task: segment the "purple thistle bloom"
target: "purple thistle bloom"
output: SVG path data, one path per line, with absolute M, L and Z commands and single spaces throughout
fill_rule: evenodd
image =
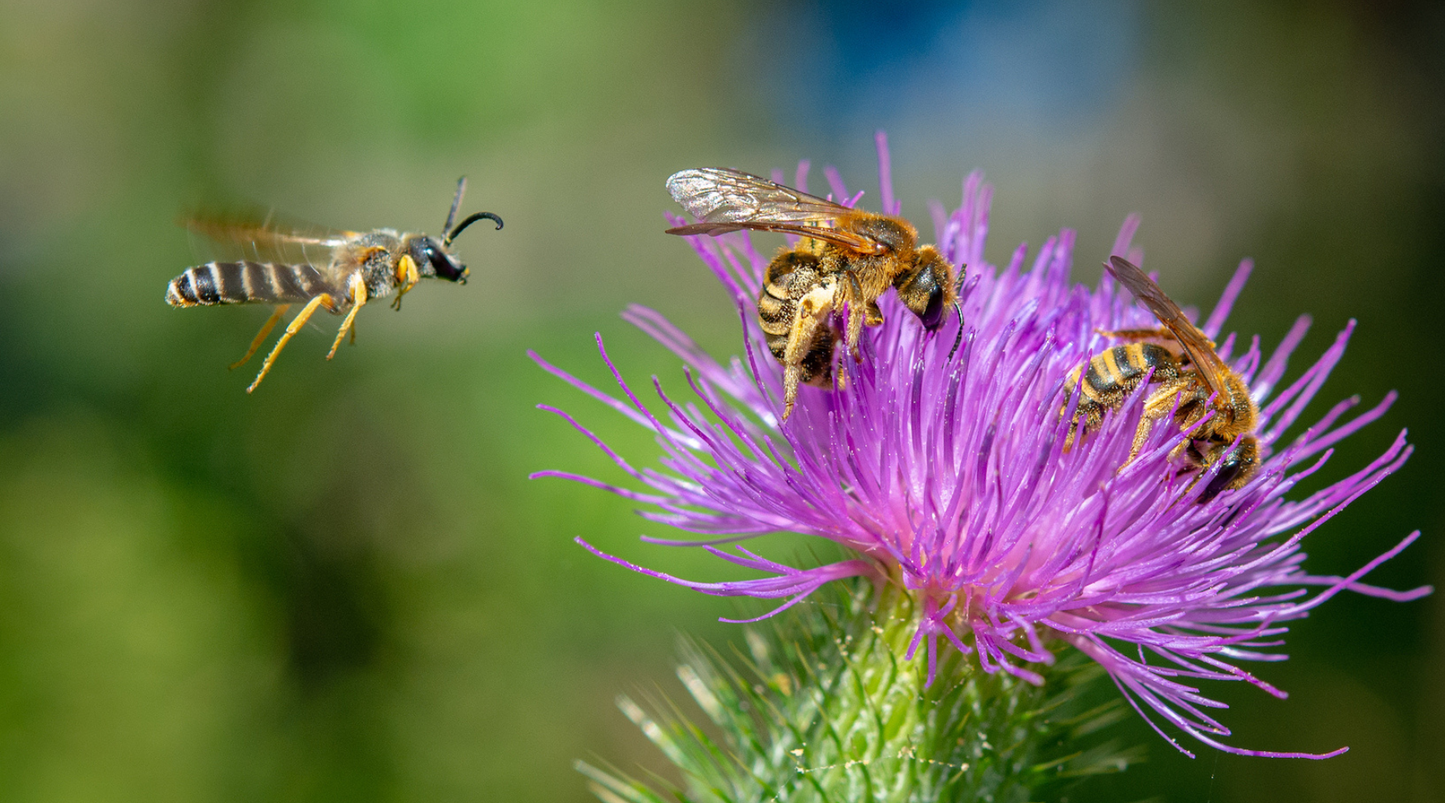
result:
M 642 573 L 710 594 L 788 600 L 769 615 L 785 610 L 831 580 L 861 575 L 909 589 L 921 612 L 908 657 L 925 645 L 931 684 L 940 639 L 976 659 L 983 670 L 1041 682 L 1028 663 L 1053 661 L 1049 640 L 1065 641 L 1100 662 L 1140 716 L 1181 752 L 1192 754 L 1162 730 L 1156 716 L 1218 750 L 1245 755 L 1320 758 L 1336 755 L 1246 750 L 1219 742 L 1231 731 L 1206 712 L 1224 705 L 1199 693 L 1198 680 L 1243 680 L 1281 699 L 1285 694 L 1229 661 L 1278 661 L 1285 625 L 1344 589 L 1403 602 L 1431 593 L 1428 586 L 1402 593 L 1363 584 L 1360 578 L 1416 540 L 1418 531 L 1345 578 L 1305 573 L 1301 540 L 1403 464 L 1411 452 L 1403 430 L 1384 454 L 1356 473 L 1296 502 L 1285 494 L 1328 461 L 1333 444 L 1383 415 L 1396 395 L 1344 422 L 1359 397 L 1343 400 L 1305 430 L 1285 437 L 1345 351 L 1354 320 L 1297 380 L 1281 388 L 1287 360 L 1310 326 L 1304 315 L 1266 359 L 1258 341 L 1218 335 L 1252 265 L 1244 261 L 1202 327 L 1259 403 L 1260 468 L 1243 488 L 1200 501 L 1219 460 L 1199 478 L 1168 458 L 1181 436 L 1171 418 L 1154 427 L 1139 455 L 1125 466 L 1149 386 L 1143 385 L 1095 431 L 1065 454 L 1070 372 L 1114 344 L 1097 331 L 1155 327 L 1159 322 L 1106 274 L 1093 289 L 1068 280 L 1075 234 L 1067 229 L 1048 239 L 1029 265 L 1024 245 L 1001 270 L 983 260 L 991 189 L 976 172 L 964 181 L 962 206 L 950 214 L 932 207 L 939 250 L 956 266 L 966 266 L 963 345 L 948 359 L 959 323 L 951 320 L 931 336 L 891 293 L 878 301 L 887 321 L 862 336 L 862 363 L 839 357 L 845 385 L 834 390 L 803 386 L 793 415 L 782 425 L 782 371 L 765 346 L 755 306 L 769 257 L 756 251 L 747 232 L 688 239 L 733 297 L 744 332 L 745 357 L 721 365 L 656 311 L 633 305 L 622 316 L 680 356 L 698 402 L 678 403 L 653 379 L 666 416 L 649 411 L 596 341 L 625 398 L 614 398 L 532 355 L 545 369 L 655 433 L 664 452 L 661 469 L 635 468 L 567 414 L 548 406 L 600 446 L 645 492 L 562 472 L 540 472 L 597 486 L 645 505 L 647 519 L 716 538 L 700 541 L 643 540 L 675 546 L 699 546 L 733 564 L 766 573 L 765 577 L 718 583 L 693 582 L 637 566 L 577 540 L 595 554 Z M 796 568 L 718 546 L 781 529 L 827 538 L 857 553 L 852 559 L 813 568 Z M 882 212 L 896 215 L 885 141 L 879 134 Z M 1139 218 L 1127 219 L 1111 252 L 1138 263 L 1143 255 L 1130 245 Z M 834 197 L 857 202 L 831 168 L 827 175 Z M 806 190 L 807 162 L 800 165 L 795 186 Z

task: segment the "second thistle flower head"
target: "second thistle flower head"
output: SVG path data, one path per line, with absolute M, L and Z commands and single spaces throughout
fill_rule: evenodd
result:
M 644 405 L 602 350 L 624 398 L 614 398 L 539 360 L 544 367 L 656 434 L 664 453 L 660 468 L 634 468 L 561 410 L 645 490 L 627 489 L 558 471 L 543 474 L 580 480 L 644 504 L 646 518 L 709 536 L 710 540 L 653 542 L 703 548 L 731 563 L 766 575 L 719 584 L 683 580 L 596 552 L 629 568 L 710 594 L 780 599 L 785 610 L 831 580 L 863 575 L 907 589 L 919 610 L 909 655 L 924 647 L 931 683 L 940 645 L 974 655 L 981 669 L 1038 681 L 1030 663 L 1049 663 L 1063 642 L 1096 659 L 1156 731 L 1160 718 L 1207 744 L 1232 752 L 1277 756 L 1322 756 L 1245 750 L 1218 741 L 1230 731 L 1205 711 L 1222 706 L 1195 687 L 1200 680 L 1242 680 L 1279 697 L 1284 695 L 1233 662 L 1274 659 L 1285 626 L 1343 589 L 1404 601 L 1430 591 L 1393 592 L 1360 583 L 1362 576 L 1416 539 L 1417 532 L 1346 578 L 1305 573 L 1301 540 L 1403 463 L 1411 452 L 1402 432 L 1378 460 L 1306 498 L 1286 501 L 1289 490 L 1329 459 L 1331 446 L 1385 413 L 1395 394 L 1346 422 L 1359 398 L 1343 400 L 1302 432 L 1286 437 L 1344 352 L 1353 321 L 1314 364 L 1285 386 L 1286 362 L 1310 326 L 1303 316 L 1266 358 L 1257 336 L 1245 342 L 1219 333 L 1251 267 L 1246 260 L 1200 328 L 1256 404 L 1257 469 L 1235 488 L 1218 492 L 1223 459 L 1192 466 L 1182 458 L 1177 404 L 1151 428 L 1138 427 L 1161 383 L 1144 382 L 1099 417 L 1096 430 L 1069 444 L 1081 366 L 1118 343 L 1101 333 L 1157 328 L 1160 320 L 1106 274 L 1094 289 L 1069 281 L 1075 234 L 1062 230 L 1031 257 L 1022 245 L 1002 268 L 983 260 L 991 188 L 971 174 L 958 210 L 933 209 L 938 252 L 952 265 L 968 267 L 960 295 L 964 324 L 950 317 L 930 333 L 889 293 L 877 301 L 882 324 L 862 330 L 858 360 L 838 358 L 837 388 L 801 387 L 791 416 L 783 422 L 785 371 L 770 355 L 757 308 L 768 263 L 745 231 L 691 239 L 693 248 L 731 294 L 744 329 L 743 357 L 719 364 L 657 312 L 634 305 L 623 316 L 680 356 L 698 402 L 680 403 L 657 386 L 662 415 Z M 856 556 L 806 569 L 770 561 L 731 543 L 774 531 L 791 531 L 832 540 Z M 1138 264 L 1143 254 L 1131 244 L 1138 219 L 1127 219 L 1110 253 Z M 884 140 L 879 137 L 882 212 L 896 216 Z M 827 172 L 833 198 L 857 202 L 832 170 Z M 806 163 L 794 183 L 806 189 Z

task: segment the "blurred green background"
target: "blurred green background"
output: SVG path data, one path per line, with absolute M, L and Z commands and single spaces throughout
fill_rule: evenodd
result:
M 595 383 L 608 382 L 590 336 L 600 330 L 629 377 L 682 385 L 676 360 L 615 317 L 628 301 L 657 306 L 722 355 L 736 349 L 736 321 L 724 294 L 680 240 L 662 235 L 666 175 L 683 167 L 724 164 L 762 172 L 807 158 L 836 166 L 876 209 L 872 131 L 888 130 L 903 210 L 927 225 L 926 200 L 957 204 L 962 175 L 980 167 L 996 185 L 990 258 L 1077 226 L 1079 278 L 1092 281 L 1125 213 L 1144 212 L 1140 241 L 1178 299 L 1209 307 L 1240 256 L 1259 266 L 1230 324 L 1273 344 L 1302 310 L 1316 317 L 1295 373 L 1353 316 L 1361 321 L 1353 346 L 1311 412 L 1358 392 L 1369 405 L 1393 387 L 1403 396 L 1385 420 L 1346 442 L 1325 474 L 1337 478 L 1373 459 L 1405 425 L 1420 450 L 1408 466 L 1306 542 L 1315 573 L 1347 573 L 1418 527 L 1426 538 L 1371 579 L 1400 589 L 1445 578 L 1439 321 L 1445 252 L 1445 15 L 1432 3 L 1221 3 L 1190 13 L 1135 3 L 928 3 L 884 11 L 870 3 L 446 2 L 3 0 L 0 9 L 0 800 L 29 801 L 586 801 L 575 757 L 663 769 L 664 762 L 612 705 L 615 694 L 655 688 L 681 695 L 670 671 L 678 631 L 725 643 L 741 631 L 715 622 L 732 604 L 634 575 L 583 553 L 573 535 L 646 564 L 706 580 L 733 575 L 704 554 L 637 544 L 637 534 L 667 535 L 608 494 L 527 473 L 555 467 L 621 480 L 598 452 L 536 402 L 577 412 L 639 465 L 656 459 L 647 435 L 539 371 L 523 354 L 528 347 Z M 1353 751 L 1327 763 L 1230 758 L 1204 749 L 1189 762 L 1132 719 L 1119 733 L 1150 748 L 1150 763 L 1068 792 L 1068 800 L 1335 801 L 1445 799 L 1445 619 L 1440 595 L 1405 606 L 1345 594 L 1293 629 L 1289 663 L 1259 668 L 1293 698 L 1219 687 L 1240 746 Z M 193 204 L 255 201 L 328 226 L 436 231 L 459 173 L 472 179 L 465 210 L 501 213 L 507 228 L 476 227 L 457 243 L 472 283 L 422 285 L 397 316 L 381 307 L 360 316 L 358 343 L 325 364 L 334 318 L 300 334 L 254 397 L 242 392 L 253 371 L 227 372 L 266 315 L 264 308 L 173 311 L 162 302 L 164 283 L 200 257 L 175 215 Z M 778 539 L 763 552 L 786 557 L 799 542 Z

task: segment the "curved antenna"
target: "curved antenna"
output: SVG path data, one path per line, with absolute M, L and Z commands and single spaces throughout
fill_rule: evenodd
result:
M 443 233 L 451 230 L 466 188 L 466 176 L 461 176 L 458 181 L 456 193 L 447 218 L 442 230 Z
M 951 361 L 960 346 L 963 337 L 964 321 L 960 301 L 956 301 L 954 306 L 956 311 L 959 325 L 953 344 L 946 358 L 945 362 Z
M 964 326 L 964 319 L 961 306 L 961 298 L 964 282 L 966 266 L 960 270 L 960 274 L 955 286 L 955 309 L 959 326 L 953 343 L 945 362 L 950 362 L 957 351 L 962 341 Z
M 503 222 L 501 218 L 493 213 L 487 212 L 481 212 L 470 215 L 466 218 L 447 234 L 443 241 L 443 246 L 449 247 L 456 237 L 471 224 L 482 219 L 489 219 L 496 223 L 496 230 L 500 230 L 503 226 Z

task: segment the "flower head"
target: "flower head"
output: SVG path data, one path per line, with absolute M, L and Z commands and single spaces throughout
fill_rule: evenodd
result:
M 1411 451 L 1402 431 L 1385 453 L 1361 470 L 1303 499 L 1286 501 L 1290 489 L 1329 460 L 1332 445 L 1384 414 L 1395 395 L 1346 421 L 1358 397 L 1339 402 L 1315 423 L 1286 437 L 1342 355 L 1355 322 L 1295 381 L 1282 386 L 1288 359 L 1310 326 L 1303 316 L 1266 358 L 1258 339 L 1219 334 L 1250 270 L 1244 261 L 1201 327 L 1258 403 L 1259 468 L 1243 487 L 1210 497 L 1204 492 L 1222 460 L 1199 472 L 1184 471 L 1171 453 L 1182 439 L 1178 426 L 1154 426 L 1134 459 L 1128 459 L 1149 386 L 1143 384 L 1088 437 L 1064 450 L 1072 411 L 1070 375 L 1090 357 L 1116 345 L 1099 331 L 1156 327 L 1158 321 L 1106 274 L 1094 289 L 1069 281 L 1075 234 L 1064 229 L 1031 257 L 1022 244 L 1002 268 L 983 260 L 991 188 L 976 173 L 965 179 L 960 209 L 932 209 L 939 251 L 954 265 L 964 267 L 962 346 L 950 357 L 959 322 L 948 321 L 931 334 L 890 294 L 879 300 L 885 323 L 863 334 L 861 362 L 840 357 L 837 389 L 804 387 L 790 418 L 782 422 L 782 372 L 765 347 L 755 305 L 769 257 L 756 251 L 747 232 L 690 239 L 694 249 L 732 295 L 744 332 L 743 356 L 720 364 L 654 310 L 632 305 L 623 316 L 681 357 L 697 402 L 678 402 L 654 379 L 663 414 L 646 407 L 597 342 L 623 396 L 615 399 L 537 358 L 543 367 L 655 433 L 664 453 L 660 468 L 634 468 L 571 417 L 557 410 L 647 490 L 628 489 L 562 472 L 544 472 L 601 487 L 647 506 L 643 517 L 711 537 L 701 541 L 647 541 L 699 547 L 764 577 L 719 583 L 694 582 L 643 568 L 581 543 L 594 553 L 640 572 L 710 594 L 785 599 L 777 614 L 832 580 L 863 575 L 907 589 L 920 610 L 908 654 L 925 647 L 931 683 L 941 645 L 974 656 L 983 670 L 1039 680 L 1029 663 L 1050 663 L 1061 640 L 1101 663 L 1135 709 L 1164 737 L 1158 718 L 1221 750 L 1248 755 L 1322 757 L 1332 755 L 1245 750 L 1218 741 L 1231 732 L 1206 711 L 1221 706 L 1193 685 L 1202 680 L 1242 680 L 1281 698 L 1285 695 L 1233 662 L 1278 660 L 1284 627 L 1343 589 L 1403 601 L 1429 594 L 1429 587 L 1401 593 L 1365 585 L 1362 576 L 1415 541 L 1418 531 L 1347 577 L 1312 576 L 1303 569 L 1302 539 L 1404 463 Z M 767 560 L 740 546 L 721 546 L 774 531 L 791 531 L 833 540 L 857 555 L 822 566 L 799 568 Z M 882 212 L 899 214 L 889 181 L 886 143 L 879 134 Z M 1126 220 L 1110 253 L 1141 261 L 1132 240 L 1139 219 Z M 857 202 L 830 168 L 832 197 Z M 807 163 L 801 165 L 795 186 L 805 190 Z

